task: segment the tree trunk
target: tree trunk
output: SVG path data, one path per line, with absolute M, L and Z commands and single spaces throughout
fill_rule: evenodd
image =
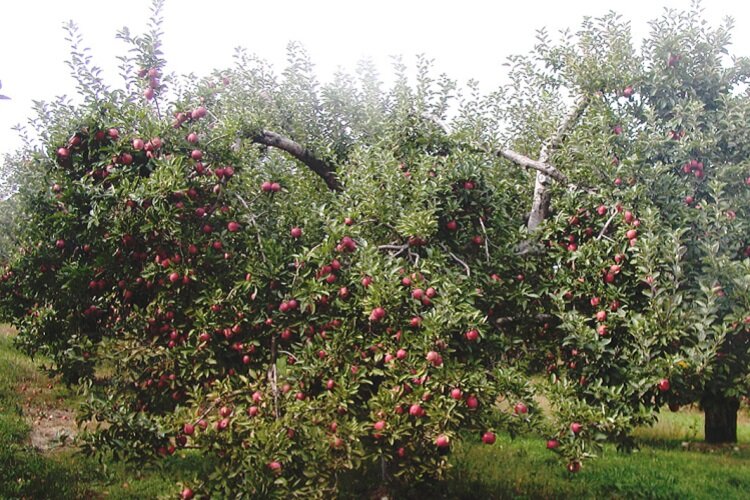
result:
M 703 409 L 705 418 L 705 441 L 708 443 L 733 443 L 737 441 L 737 414 L 739 407 L 739 401 L 735 398 L 727 398 L 722 396 L 712 395 L 705 395 L 700 402 Z

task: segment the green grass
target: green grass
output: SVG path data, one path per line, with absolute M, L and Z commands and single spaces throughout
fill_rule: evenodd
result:
M 28 439 L 30 427 L 23 417 L 22 409 L 31 405 L 36 408 L 61 408 L 75 406 L 78 398 L 60 384 L 47 378 L 30 359 L 17 351 L 12 344 L 12 331 L 0 324 L 0 498 L 62 499 L 91 498 L 126 499 L 141 499 L 154 498 L 177 491 L 175 481 L 170 478 L 179 475 L 179 471 L 196 471 L 200 466 L 196 456 L 172 457 L 164 462 L 162 470 L 146 470 L 120 463 L 107 463 L 106 470 L 91 458 L 84 457 L 71 448 L 64 448 L 43 454 L 30 446 Z
M 400 493 L 397 498 L 495 499 L 506 498 L 592 498 L 601 499 L 658 498 L 701 498 L 742 499 L 750 490 L 750 420 L 746 411 L 740 416 L 738 431 L 740 446 L 723 448 L 684 446 L 685 442 L 701 442 L 703 415 L 692 408 L 675 413 L 664 412 L 655 426 L 638 430 L 635 434 L 642 448 L 633 454 L 621 454 L 609 446 L 597 460 L 587 461 L 579 474 L 570 475 L 554 454 L 545 449 L 545 440 L 537 437 L 522 437 L 512 440 L 506 436 L 499 436 L 495 445 L 489 446 L 473 443 L 471 438 L 455 449 L 452 458 L 453 467 L 445 481 L 417 485 L 413 491 Z M 16 351 L 12 344 L 12 331 L 0 325 L 0 498 L 67 499 L 83 498 L 138 499 L 173 497 L 178 489 L 177 480 L 194 477 L 205 465 L 199 454 L 169 457 L 160 470 L 144 469 L 112 461 L 106 462 L 106 470 L 94 460 L 80 455 L 70 446 L 44 453 L 38 452 L 29 445 L 28 438 L 30 429 L 21 412 L 28 407 L 62 408 L 75 406 L 79 399 L 60 384 L 49 380 L 30 359 Z M 365 478 L 352 474 L 358 483 L 346 485 L 349 498 L 368 498 L 377 490 L 379 476 L 375 472 Z
M 455 466 L 445 487 L 445 498 L 717 498 L 725 499 L 746 498 L 750 487 L 750 451 L 746 446 L 735 452 L 732 448 L 711 453 L 685 450 L 681 448 L 663 448 L 646 445 L 633 454 L 620 454 L 612 447 L 607 447 L 599 459 L 584 463 L 582 471 L 575 475 L 569 474 L 545 447 L 544 441 L 538 438 L 520 438 L 511 441 L 508 437 L 501 437 L 494 446 L 469 445 L 460 450 L 454 456 Z

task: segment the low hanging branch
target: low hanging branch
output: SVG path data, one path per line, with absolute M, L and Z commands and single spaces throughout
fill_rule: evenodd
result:
M 335 172 L 335 168 L 330 163 L 315 156 L 306 148 L 294 141 L 277 133 L 271 131 L 263 130 L 257 133 L 246 134 L 246 138 L 250 139 L 255 143 L 279 149 L 286 152 L 304 164 L 317 175 L 322 178 L 330 190 L 335 191 L 341 191 L 342 187 L 337 178 Z
M 576 104 L 561 123 L 555 132 L 542 146 L 539 157 L 539 162 L 547 164 L 552 153 L 558 149 L 570 131 L 580 118 L 589 103 L 589 98 L 581 95 Z M 551 198 L 549 187 L 551 176 L 538 170 L 536 178 L 531 212 L 527 226 L 530 232 L 536 230 L 547 217 L 549 213 Z

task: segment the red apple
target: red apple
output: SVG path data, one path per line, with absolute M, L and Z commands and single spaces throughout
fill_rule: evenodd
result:
M 528 409 L 526 405 L 524 403 L 520 402 L 514 406 L 514 411 L 517 415 L 526 414 L 528 413 Z
M 596 319 L 598 322 L 602 322 L 606 321 L 607 317 L 607 312 L 605 311 L 598 311 L 596 314 Z
M 193 498 L 194 497 L 194 493 L 192 489 L 188 487 L 187 487 L 182 490 L 181 494 L 181 498 L 184 500 L 189 500 Z
M 571 473 L 575 473 L 579 472 L 581 468 L 581 464 L 579 461 L 575 460 L 570 462 L 567 465 L 567 470 Z
M 234 221 L 232 221 L 227 224 L 227 230 L 230 232 L 235 232 L 239 231 L 241 227 L 240 224 Z
M 206 108 L 202 106 L 200 106 L 196 108 L 191 112 L 191 119 L 196 120 L 206 116 L 207 112 Z
M 432 364 L 434 366 L 438 367 L 442 365 L 443 361 L 442 356 L 441 358 L 440 354 L 435 351 L 429 351 L 426 356 L 426 360 Z
M 484 444 L 491 445 L 495 443 L 496 441 L 496 436 L 493 432 L 487 431 L 482 436 L 482 441 Z
M 582 425 L 581 424 L 577 422 L 574 422 L 570 424 L 570 429 L 575 435 L 579 434 L 582 429 Z
M 375 307 L 377 308 L 373 309 L 371 313 L 369 318 L 371 322 L 377 322 L 381 320 L 385 317 L 386 313 L 385 309 L 381 307 Z
M 297 239 L 301 237 L 302 235 L 302 229 L 298 227 L 294 227 L 290 230 L 290 234 L 292 238 Z
M 466 339 L 471 342 L 476 341 L 479 337 L 479 333 L 477 330 L 473 329 L 468 331 L 465 334 Z
M 547 440 L 546 444 L 546 448 L 549 449 L 555 449 L 559 446 L 559 442 L 558 441 L 554 439 L 549 439 L 551 440 Z
M 659 390 L 663 392 L 669 391 L 671 387 L 670 381 L 669 380 L 665 378 L 660 380 L 657 385 Z
M 444 449 L 449 447 L 450 445 L 450 441 L 448 437 L 444 435 L 439 435 L 435 440 L 435 445 L 439 448 Z
M 463 396 L 462 391 L 458 388 L 454 388 L 453 390 L 452 388 L 450 395 L 452 399 L 456 400 L 460 400 Z

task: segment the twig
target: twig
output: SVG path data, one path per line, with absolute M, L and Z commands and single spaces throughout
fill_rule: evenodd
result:
M 440 244 L 441 248 L 446 252 L 447 252 L 449 256 L 453 258 L 455 261 L 463 266 L 466 272 L 467 277 L 471 277 L 471 272 L 470 268 L 467 263 L 448 250 L 448 249 L 444 244 Z
M 380 250 L 398 250 L 396 253 L 392 254 L 392 257 L 396 257 L 405 251 L 409 249 L 409 245 L 408 244 L 398 245 L 391 244 L 385 245 L 381 245 L 377 248 Z
M 490 259 L 489 246 L 487 234 L 485 226 L 481 217 L 480 216 L 479 220 L 484 236 L 484 247 L 487 265 L 488 264 L 490 263 Z
M 280 417 L 278 399 L 277 372 L 276 360 L 277 356 L 276 343 L 276 335 L 272 333 L 271 342 L 271 365 L 268 372 L 268 376 L 272 391 L 274 402 L 274 414 L 277 421 Z
M 602 228 L 599 234 L 596 238 L 597 241 L 601 239 L 602 238 L 612 222 L 616 216 L 618 212 L 615 210 L 606 222 Z
M 236 196 L 246 209 L 249 212 L 247 218 L 255 229 L 255 234 L 258 244 L 258 249 L 264 263 L 267 263 L 267 258 L 263 250 L 263 246 L 262 241 L 259 230 L 256 223 L 255 218 L 250 212 L 250 208 L 246 201 L 236 192 Z

